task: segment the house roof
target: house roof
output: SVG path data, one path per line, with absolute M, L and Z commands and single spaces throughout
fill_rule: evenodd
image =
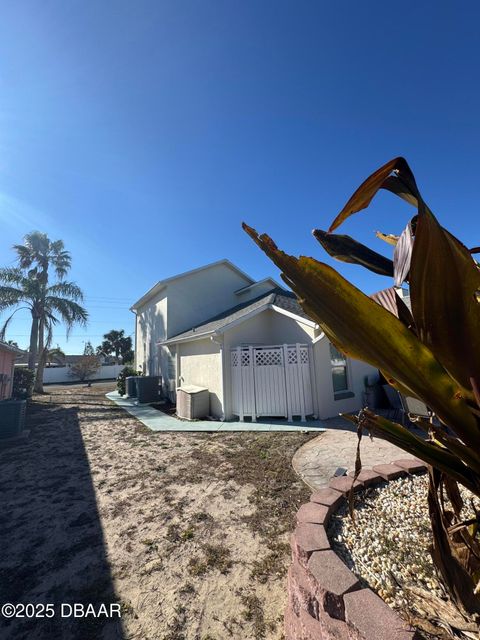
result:
M 277 310 L 304 320 L 313 325 L 314 323 L 304 311 L 298 302 L 295 294 L 279 287 L 277 287 L 265 293 L 258 297 L 224 311 L 189 330 L 176 335 L 161 343 L 166 344 L 197 339 L 203 336 L 207 336 L 216 332 L 221 332 L 233 323 L 237 323 L 247 319 L 252 313 L 269 308 L 273 308 Z
M 25 352 L 19 348 L 13 345 L 8 344 L 2 341 L 0 341 L 0 349 L 18 354 L 24 354 Z
M 269 284 L 271 289 L 277 288 L 281 288 L 280 284 L 270 276 L 259 281 L 254 282 L 235 291 L 235 294 L 240 295 L 246 292 L 250 291 L 254 288 L 265 284 Z
M 129 308 L 134 311 L 147 302 L 152 297 L 162 290 L 166 286 L 171 282 L 181 278 L 183 278 L 198 272 L 223 264 L 227 266 L 245 278 L 247 286 L 254 284 L 254 280 L 230 261 L 227 259 L 223 259 L 182 273 L 159 281 Z

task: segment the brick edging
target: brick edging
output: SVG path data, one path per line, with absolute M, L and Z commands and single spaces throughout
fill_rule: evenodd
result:
M 345 502 L 353 481 L 352 472 L 347 476 L 332 478 L 328 488 L 313 491 L 309 502 L 301 506 L 297 513 L 297 526 L 291 537 L 292 563 L 289 569 L 287 582 L 288 600 L 284 622 L 286 640 L 417 640 L 420 636 L 369 588 L 362 588 L 357 578 L 331 548 L 327 533 L 327 526 L 330 518 Z M 360 490 L 369 486 L 410 474 L 426 472 L 426 465 L 418 459 L 399 459 L 390 464 L 375 465 L 371 470 L 363 469 L 355 483 L 355 491 Z

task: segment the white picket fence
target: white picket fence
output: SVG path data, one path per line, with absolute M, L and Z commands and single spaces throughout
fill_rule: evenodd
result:
M 44 369 L 44 375 L 43 379 L 45 384 L 55 384 L 73 382 L 78 379 L 69 374 L 70 370 L 69 366 L 64 367 L 49 367 Z M 95 374 L 90 377 L 91 380 L 99 380 L 116 379 L 125 366 L 121 364 L 117 364 L 115 365 L 103 365 Z
M 314 414 L 310 368 L 311 359 L 309 346 L 303 344 L 287 345 L 289 344 L 260 347 L 248 346 L 231 349 L 232 395 L 232 412 L 242 420 L 247 416 L 251 416 L 253 421 L 262 416 L 280 416 L 292 420 L 293 416 L 300 416 L 302 421 L 306 421 L 306 416 Z

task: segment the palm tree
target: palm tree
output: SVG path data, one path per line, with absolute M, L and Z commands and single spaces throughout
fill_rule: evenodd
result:
M 45 360 L 46 364 L 49 365 L 53 363 L 58 364 L 63 364 L 65 361 L 65 354 L 63 350 L 58 346 L 54 348 L 45 348 L 46 357 Z
M 33 328 L 38 342 L 33 343 L 36 355 L 37 351 L 36 347 L 39 341 L 41 347 L 35 386 L 35 391 L 43 392 L 43 372 L 47 355 L 47 350 L 51 344 L 53 327 L 60 322 L 65 323 L 67 330 L 67 336 L 74 324 L 86 325 L 88 313 L 79 303 L 83 301 L 83 294 L 81 290 L 75 283 L 62 281 L 49 286 L 42 275 L 41 279 L 31 272 L 26 273 L 24 269 L 18 268 L 2 268 L 0 272 L 0 312 L 16 307 L 0 329 L 0 340 L 4 337 L 7 328 L 15 313 L 21 309 L 28 309 L 32 316 L 32 323 L 36 325 L 36 332 Z
M 103 353 L 107 355 L 114 353 L 117 365 L 121 356 L 124 363 L 125 361 L 124 356 L 129 354 L 133 345 L 130 337 L 126 336 L 124 330 L 111 330 L 103 336 L 104 340 L 101 346 L 97 349 L 99 353 Z
M 49 266 L 54 268 L 57 278 L 62 282 L 71 266 L 71 259 L 70 252 L 65 251 L 63 240 L 51 241 L 46 234 L 38 231 L 34 231 L 25 235 L 23 244 L 13 246 L 17 254 L 19 267 L 28 271 L 28 278 L 37 280 L 42 287 L 48 286 Z M 38 352 L 42 356 L 46 326 L 41 319 L 37 304 L 32 309 L 32 321 L 28 365 L 29 369 L 34 370 Z

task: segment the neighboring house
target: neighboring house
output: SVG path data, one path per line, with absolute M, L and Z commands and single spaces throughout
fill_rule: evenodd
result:
M 17 357 L 24 352 L 16 347 L 0 341 L 0 400 L 4 400 L 10 398 L 12 393 L 14 365 Z
M 361 362 L 344 357 L 330 343 L 316 323 L 305 314 L 293 293 L 284 289 L 270 277 L 256 282 L 227 259 L 160 281 L 130 308 L 136 314 L 135 365 L 149 375 L 161 375 L 165 393 L 174 401 L 177 387 L 184 385 L 197 385 L 210 389 L 210 415 L 223 419 L 269 416 L 302 417 L 313 415 L 323 419 L 362 408 L 365 376 L 377 372 L 371 367 Z

